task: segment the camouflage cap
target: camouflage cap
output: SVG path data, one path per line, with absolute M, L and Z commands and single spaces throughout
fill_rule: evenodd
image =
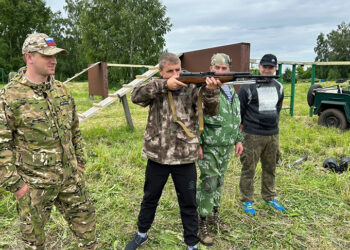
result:
M 213 55 L 211 59 L 211 66 L 225 64 L 229 66 L 231 66 L 231 61 L 230 57 L 226 54 L 222 53 L 217 53 Z
M 37 52 L 41 54 L 49 56 L 58 54 L 59 53 L 67 54 L 67 51 L 63 49 L 57 47 L 56 44 L 53 39 L 45 34 L 41 33 L 34 33 L 29 35 L 26 39 L 23 44 L 22 50 L 22 54 L 33 52 Z

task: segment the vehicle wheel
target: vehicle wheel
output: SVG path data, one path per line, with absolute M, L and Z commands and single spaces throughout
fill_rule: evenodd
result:
M 310 107 L 313 106 L 314 102 L 314 96 L 313 92 L 315 89 L 322 88 L 322 85 L 318 84 L 315 84 L 311 86 L 308 91 L 307 96 L 307 100 L 308 104 Z
M 333 126 L 342 130 L 345 130 L 347 127 L 347 121 L 345 116 L 343 112 L 337 109 L 325 109 L 320 115 L 318 119 L 318 124 L 324 126 L 328 127 Z
M 340 162 L 339 166 L 344 170 L 342 171 L 346 171 L 348 169 L 350 162 L 350 157 L 342 157 L 340 161 Z
M 332 171 L 334 172 L 338 172 L 337 171 L 339 167 L 336 161 L 332 158 L 327 158 L 323 163 L 323 167 L 326 168 L 327 168 Z

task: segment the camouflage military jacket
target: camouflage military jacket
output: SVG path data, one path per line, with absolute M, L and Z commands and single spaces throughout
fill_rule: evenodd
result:
M 81 143 L 82 139 L 78 124 L 79 123 L 74 101 L 64 84 L 57 81 L 52 77 L 49 82 L 38 84 L 31 83 L 22 73 L 17 74 L 1 91 L 0 98 L 0 132 L 1 136 L 0 147 L 0 185 L 10 191 L 14 192 L 20 189 L 26 183 L 32 186 L 40 188 L 49 185 L 54 185 L 62 183 L 65 179 L 75 171 L 78 163 L 82 166 L 85 164 L 85 160 Z
M 168 100 L 168 92 L 166 80 L 162 79 L 157 79 L 134 88 L 131 94 L 131 98 L 134 103 L 144 107 L 149 106 L 149 113 L 148 120 L 144 136 L 144 142 L 142 155 L 158 163 L 172 165 L 190 163 L 198 160 L 199 144 L 199 138 L 191 138 L 185 133 L 182 127 L 173 121 L 171 110 Z M 197 101 L 199 92 L 199 88 L 192 84 L 185 88 L 181 88 L 176 91 L 172 91 L 175 109 L 178 119 L 185 124 L 190 131 L 195 134 L 198 122 L 197 105 Z M 204 89 L 203 94 L 203 112 L 209 116 L 217 113 L 219 105 L 219 89 L 212 91 Z
M 201 145 L 220 146 L 232 145 L 243 141 L 243 137 L 241 131 L 239 127 L 241 122 L 240 107 L 240 102 L 238 97 L 233 87 L 230 87 L 230 91 L 232 96 L 232 105 L 229 101 L 225 93 L 221 89 L 220 100 L 220 108 L 218 114 L 212 117 L 204 116 L 204 129 L 201 135 L 200 140 Z

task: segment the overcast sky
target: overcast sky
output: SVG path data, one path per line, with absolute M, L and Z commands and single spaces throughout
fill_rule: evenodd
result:
M 335 29 L 341 22 L 350 23 L 350 1 L 338 0 L 234 0 L 160 0 L 167 8 L 167 14 L 173 25 L 172 29 L 166 36 L 166 48 L 171 52 L 178 53 L 243 42 L 250 43 L 251 48 L 250 57 L 258 60 L 266 53 L 273 53 L 282 61 L 314 61 L 315 56 L 314 49 L 317 37 L 322 32 L 326 34 Z M 53 11 L 61 10 L 63 13 L 64 0 L 46 0 Z

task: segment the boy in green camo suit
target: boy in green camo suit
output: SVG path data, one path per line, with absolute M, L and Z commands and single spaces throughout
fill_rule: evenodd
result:
M 237 157 L 243 152 L 242 142 L 243 138 L 239 127 L 241 122 L 240 111 L 240 105 L 238 97 L 233 87 L 224 84 L 220 89 L 220 108 L 218 114 L 212 117 L 204 116 L 204 129 L 200 139 L 201 148 L 200 157 L 198 161 L 198 165 L 200 169 L 200 182 L 197 192 L 197 197 L 198 209 L 200 217 L 200 239 L 203 244 L 209 246 L 213 245 L 214 239 L 210 234 L 208 224 L 212 224 L 218 229 L 225 232 L 231 231 L 231 227 L 220 220 L 218 216 L 218 209 L 220 205 L 220 201 L 222 189 L 224 182 L 224 178 L 231 155 L 234 149 Z M 219 53 L 212 56 L 210 69 L 212 72 L 223 73 L 230 71 L 231 60 L 227 54 Z
M 21 223 L 20 227 L 25 249 L 45 249 L 45 236 L 44 227 L 50 216 L 52 206 L 55 205 L 64 216 L 73 232 L 78 239 L 78 249 L 96 249 L 97 245 L 95 234 L 95 209 L 89 197 L 82 174 L 86 160 L 83 153 L 81 133 L 79 129 L 79 122 L 73 97 L 64 84 L 54 79 L 55 67 L 57 63 L 55 55 L 67 52 L 57 47 L 53 39 L 42 33 L 36 33 L 28 36 L 23 45 L 22 51 L 27 67 L 16 74 L 10 82 L 1 90 L 0 99 L 0 186 L 13 193 L 18 201 L 17 207 Z

